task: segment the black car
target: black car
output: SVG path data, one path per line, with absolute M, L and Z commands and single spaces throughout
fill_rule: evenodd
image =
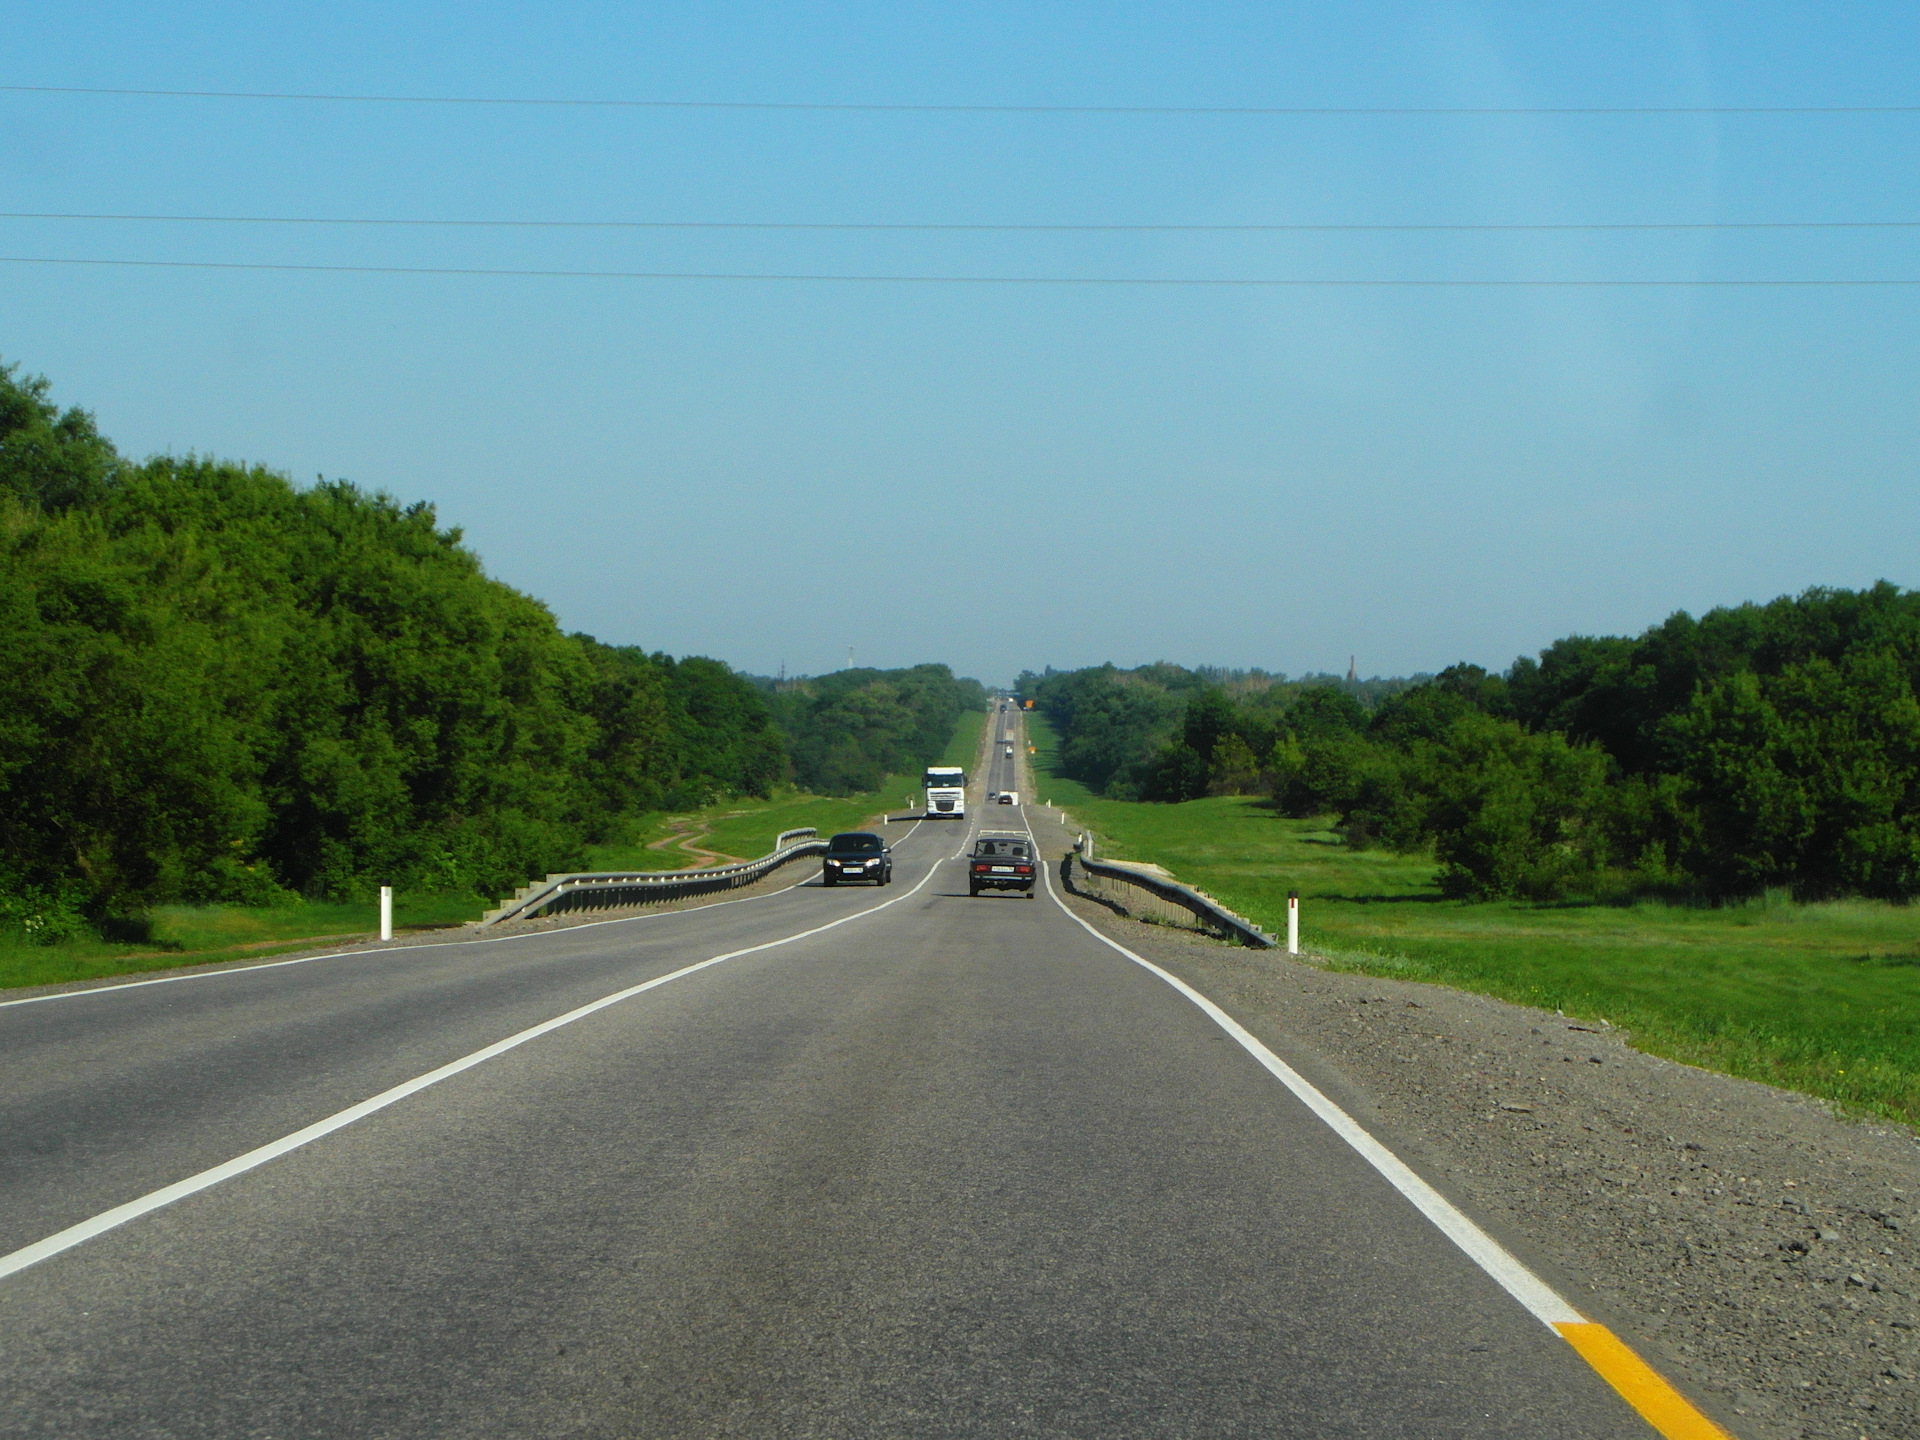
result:
M 1024 836 L 990 836 L 978 838 L 969 859 L 969 894 L 976 897 L 985 889 L 1009 889 L 1023 891 L 1028 898 L 1033 898 L 1037 875 L 1036 862 L 1030 841 Z
M 888 885 L 892 879 L 892 852 L 879 835 L 868 832 L 845 832 L 832 836 L 823 859 L 822 884 L 831 887 L 843 881 L 870 881 L 877 885 Z

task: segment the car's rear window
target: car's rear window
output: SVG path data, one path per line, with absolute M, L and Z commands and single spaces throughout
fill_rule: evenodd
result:
M 1027 847 L 1024 842 L 1005 840 L 989 840 L 977 841 L 974 855 L 984 857 L 993 856 L 1022 859 L 1027 858 Z
M 836 852 L 850 853 L 878 852 L 882 847 L 881 838 L 870 833 L 850 832 L 833 836 L 829 843 L 830 849 Z

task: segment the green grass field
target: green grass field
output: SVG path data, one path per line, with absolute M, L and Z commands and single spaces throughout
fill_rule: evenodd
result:
M 228 905 L 157 907 L 147 915 L 149 939 L 123 944 L 91 937 L 50 946 L 31 944 L 12 936 L 0 937 L 0 988 L 54 984 L 196 964 L 270 955 L 310 947 L 330 937 L 361 939 L 378 928 L 377 898 L 360 902 L 301 902 L 268 910 Z M 432 929 L 478 919 L 488 906 L 478 899 L 456 896 L 411 897 L 401 892 L 395 899 L 395 929 Z
M 89 937 L 54 945 L 36 945 L 16 936 L 0 935 L 0 989 L 54 984 L 276 954 L 315 946 L 332 938 L 361 940 L 378 928 L 377 898 L 370 896 L 362 903 L 301 902 L 268 910 L 229 905 L 157 907 L 146 916 L 148 939 L 129 944 Z M 589 848 L 588 869 L 666 870 L 715 863 L 678 848 L 649 849 L 650 842 L 687 834 L 700 848 L 745 859 L 766 854 L 780 831 L 814 825 L 823 835 L 860 825 L 883 809 L 898 814 L 919 801 L 920 774 L 891 778 L 876 792 L 837 799 L 789 792 L 765 801 L 727 801 L 697 812 L 636 816 L 626 843 Z M 492 903 L 466 896 L 413 896 L 402 891 L 395 896 L 396 929 L 433 929 L 477 920 Z M 985 717 L 984 712 L 964 713 L 942 763 L 973 765 Z
M 1214 798 L 1167 806 L 1107 800 L 1051 773 L 1052 736 L 1037 716 L 1032 723 L 1040 798 L 1064 806 L 1077 826 L 1095 831 L 1102 855 L 1157 862 L 1273 932 L 1284 934 L 1286 892 L 1301 892 L 1302 942 L 1337 968 L 1436 982 L 1628 1027 L 1640 1048 L 1663 1056 L 1833 1099 L 1861 1111 L 1920 1123 L 1920 908 L 1859 900 L 1799 905 L 1780 897 L 1723 907 L 1452 901 L 1438 894 L 1432 861 L 1377 851 L 1351 852 L 1321 822 L 1288 820 L 1250 798 Z
M 874 792 L 846 797 L 821 797 L 787 790 L 766 801 L 732 799 L 698 811 L 640 816 L 624 843 L 590 848 L 590 868 L 607 870 L 688 868 L 715 863 L 675 846 L 649 848 L 679 833 L 694 836 L 694 845 L 717 854 L 745 860 L 768 853 L 780 832 L 812 825 L 822 836 L 861 825 L 884 810 L 900 816 L 922 804 L 920 772 L 890 777 Z M 986 716 L 984 712 L 966 712 L 939 763 L 973 766 Z

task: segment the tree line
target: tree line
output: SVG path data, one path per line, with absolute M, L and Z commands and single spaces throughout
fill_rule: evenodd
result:
M 867 672 L 867 686 L 820 683 L 776 694 L 714 659 L 669 657 L 562 632 L 545 605 L 485 575 L 479 560 L 424 502 L 407 505 L 336 480 L 301 488 L 265 468 L 188 457 L 132 461 L 120 455 L 85 411 L 54 406 L 45 381 L 0 366 L 0 923 L 36 917 L 46 939 L 84 915 L 97 920 L 163 902 L 241 902 L 363 894 L 377 883 L 490 897 L 543 872 L 579 868 L 584 850 L 640 811 L 697 806 L 727 793 L 763 796 L 796 774 L 848 784 L 914 746 L 937 753 L 925 671 Z M 873 724 L 834 729 L 866 705 Z
M 768 706 L 788 740 L 796 783 L 817 794 L 842 795 L 874 791 L 888 775 L 912 774 L 941 756 L 963 712 L 985 708 L 987 692 L 977 680 L 955 677 L 945 664 L 925 664 L 897 670 L 854 669 L 792 680 L 758 679 Z
M 1853 895 L 1907 901 L 1920 886 L 1920 594 L 1883 582 L 1863 591 L 1830 589 L 1670 618 L 1636 637 L 1569 636 L 1497 675 L 1467 664 L 1368 697 L 1326 684 L 1245 694 L 1199 680 L 1181 692 L 1137 671 L 1087 670 L 1022 679 L 1063 738 L 1062 757 L 1090 781 L 1118 753 L 1104 784 L 1169 802 L 1208 794 L 1262 794 L 1289 816 L 1332 815 L 1350 845 L 1433 851 L 1446 893 L 1471 898 L 1656 895 L 1734 898 L 1780 888 L 1806 899 Z
M 1293 678 L 1256 669 L 1186 668 L 1163 661 L 1126 671 L 1109 664 L 1070 671 L 1023 672 L 1015 687 L 1048 717 L 1060 741 L 1056 762 L 1062 773 L 1114 799 L 1183 800 L 1210 793 L 1251 793 L 1258 783 L 1247 778 L 1268 767 L 1276 740 L 1312 722 L 1309 717 L 1330 706 L 1340 714 L 1364 716 L 1389 697 L 1431 678 L 1346 680 L 1322 673 Z M 1228 746 L 1215 756 L 1215 741 L 1223 736 Z

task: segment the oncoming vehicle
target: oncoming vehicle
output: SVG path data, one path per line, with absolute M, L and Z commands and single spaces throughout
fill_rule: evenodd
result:
M 929 818 L 965 818 L 965 771 L 960 767 L 934 766 L 926 770 L 923 782 L 926 796 L 925 815 Z
M 1035 861 L 1029 840 L 1025 836 L 990 835 L 978 838 L 969 859 L 969 895 L 977 897 L 984 889 L 1009 889 L 1023 892 L 1027 898 L 1033 898 L 1036 879 Z
M 890 884 L 892 879 L 891 850 L 879 836 L 870 832 L 845 832 L 832 836 L 823 859 L 822 884 L 831 888 L 843 881 L 870 881 L 876 885 Z
M 1014 750 L 1011 745 L 1007 745 L 1004 752 L 1005 758 L 1013 758 L 1014 754 Z
M 1017 791 L 1000 792 L 998 803 L 1004 805 L 1015 805 L 1019 804 Z

